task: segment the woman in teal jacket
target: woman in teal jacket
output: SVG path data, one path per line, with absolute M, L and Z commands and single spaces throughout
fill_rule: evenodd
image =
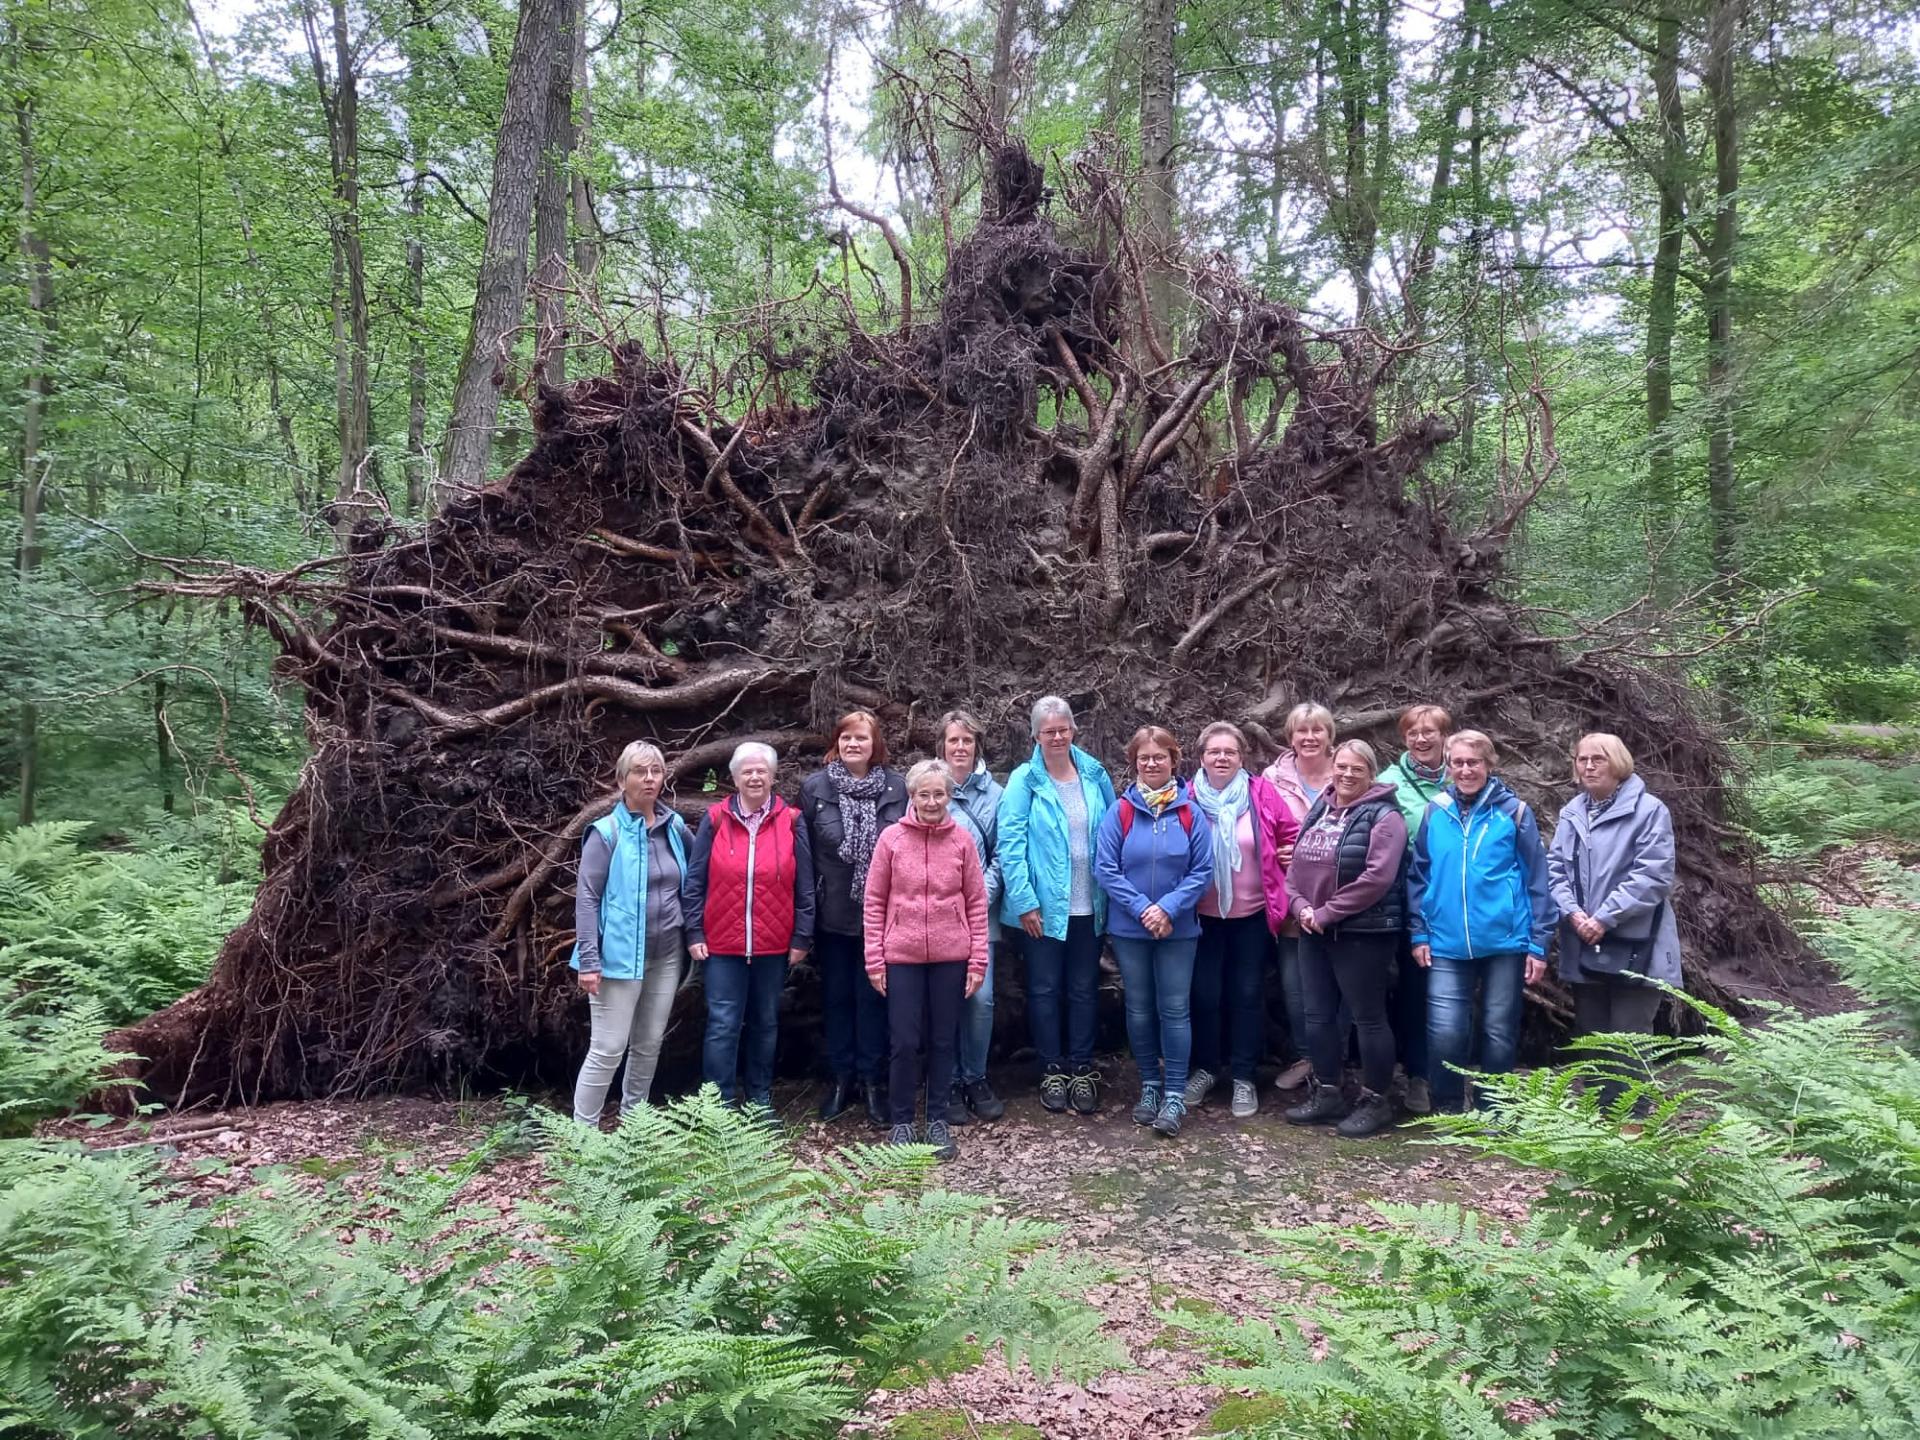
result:
M 1105 928 L 1106 899 L 1093 874 L 1095 839 L 1102 818 L 1116 796 L 1104 767 L 1073 743 L 1076 727 L 1070 705 L 1058 696 L 1045 696 L 1033 706 L 1030 729 L 1036 745 L 1031 758 L 1010 775 L 999 815 L 999 856 L 1003 887 L 1002 916 L 1007 925 L 1018 924 L 1026 934 L 1027 1006 L 1033 1043 L 1042 1061 L 1041 1100 L 1046 1109 L 1091 1114 L 1098 1110 L 1098 1077 L 1093 1065 L 1100 938 Z
M 1436 1110 L 1459 1109 L 1465 1098 L 1465 1080 L 1453 1067 L 1499 1074 L 1511 1070 L 1517 1050 L 1525 987 L 1545 974 L 1545 953 L 1559 915 L 1549 892 L 1547 858 L 1533 811 L 1491 772 L 1498 759 L 1491 739 L 1477 730 L 1462 730 L 1447 741 L 1448 786 L 1428 806 L 1411 851 L 1408 885 L 1413 960 L 1429 970 L 1428 1022 L 1432 1101 Z
M 615 770 L 620 796 L 609 813 L 590 826 L 583 840 L 576 895 L 576 943 L 570 963 L 590 1004 L 591 1040 L 577 1080 L 573 1111 L 578 1122 L 598 1126 L 613 1074 L 625 1059 L 621 1115 L 646 1104 L 674 998 L 685 970 L 682 891 L 692 837 L 684 820 L 660 800 L 668 774 L 661 750 L 647 742 L 633 742 L 622 751 Z

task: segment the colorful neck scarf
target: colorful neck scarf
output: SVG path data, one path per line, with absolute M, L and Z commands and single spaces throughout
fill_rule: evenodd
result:
M 1156 819 L 1177 799 L 1178 781 L 1170 780 L 1166 785 L 1156 790 L 1149 791 L 1136 785 L 1141 802 Z

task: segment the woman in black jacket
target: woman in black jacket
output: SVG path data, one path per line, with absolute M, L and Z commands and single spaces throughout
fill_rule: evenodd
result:
M 879 833 L 906 813 L 907 795 L 902 776 L 886 766 L 887 750 L 877 717 L 858 709 L 839 718 L 828 747 L 828 764 L 802 782 L 800 810 L 810 833 L 817 888 L 815 952 L 822 976 L 825 1041 L 832 1082 L 818 1112 L 828 1122 L 849 1110 L 864 1089 L 869 1121 L 879 1128 L 889 1123 L 885 1080 L 889 1039 L 887 1004 L 866 977 L 862 913 L 867 872 Z

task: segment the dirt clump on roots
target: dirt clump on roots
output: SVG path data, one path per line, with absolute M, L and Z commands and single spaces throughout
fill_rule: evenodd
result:
M 267 842 L 259 898 L 201 990 L 123 1033 L 149 1091 L 167 1100 L 259 1100 L 569 1078 L 585 1044 L 584 1008 L 570 974 L 573 868 L 584 828 L 612 804 L 611 765 L 631 739 L 659 742 L 688 813 L 725 793 L 727 755 L 750 736 L 781 750 L 785 793 L 819 760 L 822 729 L 851 705 L 877 710 L 898 755 L 930 751 L 936 716 L 959 703 L 988 723 L 990 759 L 1001 772 L 1025 757 L 1027 708 L 1039 693 L 1064 693 L 1081 717 L 1081 743 L 1117 769 L 1130 731 L 1151 720 L 1190 740 L 1207 720 L 1238 720 L 1269 754 L 1279 719 L 1296 699 L 1316 698 L 1390 754 L 1400 707 L 1434 700 L 1501 743 L 1503 775 L 1550 820 L 1566 785 L 1569 742 L 1589 727 L 1621 733 L 1676 817 L 1690 986 L 1712 999 L 1817 997 L 1827 980 L 1757 893 L 1750 856 L 1724 810 L 1729 753 L 1672 676 L 1578 655 L 1533 631 L 1500 589 L 1502 553 L 1525 496 L 1480 530 L 1460 530 L 1421 482 L 1422 467 L 1454 432 L 1434 415 L 1382 430 L 1376 398 L 1395 353 L 1356 333 L 1321 334 L 1216 263 L 1187 271 L 1191 341 L 1170 357 L 1140 311 L 1148 287 L 1102 187 L 1083 183 L 1051 216 L 1034 163 L 1014 146 L 997 156 L 995 213 L 955 247 L 936 309 L 883 333 L 771 307 L 732 342 L 733 367 L 624 345 L 608 373 L 536 395 L 532 451 L 500 481 L 455 501 L 423 529 L 369 531 L 352 556 L 282 576 L 228 569 L 173 581 L 171 592 L 237 598 L 281 645 L 283 674 L 305 687 L 313 756 Z M 817 982 L 802 969 L 783 1026 L 783 1065 L 816 1057 Z M 703 1014 L 697 982 L 680 995 L 664 1074 L 688 1069 Z M 1000 988 L 999 1037 L 1022 1035 L 1016 962 Z

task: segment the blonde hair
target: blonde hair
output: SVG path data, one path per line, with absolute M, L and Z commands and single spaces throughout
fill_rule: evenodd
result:
M 1224 735 L 1232 738 L 1244 759 L 1248 749 L 1247 739 L 1238 726 L 1226 721 L 1216 721 L 1205 726 L 1199 733 L 1196 743 L 1196 750 L 1204 756 L 1208 742 L 1214 737 Z
M 1317 726 L 1326 730 L 1330 745 L 1337 737 L 1337 730 L 1333 714 L 1327 707 L 1316 702 L 1303 702 L 1296 705 L 1288 712 L 1283 725 L 1283 734 L 1290 747 L 1296 730 L 1310 726 Z
M 937 724 L 937 745 L 943 751 L 949 729 L 958 723 L 972 735 L 976 749 L 976 760 L 983 760 L 985 732 L 983 725 L 972 713 L 963 708 L 955 708 L 942 715 Z
M 1490 768 L 1497 763 L 1498 758 L 1496 746 L 1491 738 L 1482 731 L 1471 729 L 1463 729 L 1452 734 L 1447 740 L 1445 753 L 1449 757 L 1456 746 L 1464 743 L 1473 747 Z
M 642 763 L 651 761 L 659 764 L 664 772 L 667 768 L 663 752 L 651 741 L 638 740 L 630 743 L 622 750 L 616 762 L 615 771 L 616 785 L 623 785 L 628 775 Z
M 1333 750 L 1330 758 L 1337 758 L 1341 753 L 1351 752 L 1360 756 L 1370 772 L 1377 772 L 1380 767 L 1376 752 L 1370 743 L 1360 739 L 1349 739 L 1338 744 Z
M 1622 782 L 1635 772 L 1635 759 L 1622 739 L 1615 734 L 1604 732 L 1591 732 L 1582 736 L 1573 749 L 1572 756 L 1576 760 L 1581 747 L 1591 743 L 1597 746 L 1608 761 L 1616 782 Z M 1576 778 L 1578 773 L 1576 764 L 1574 771 Z
M 926 780 L 938 779 L 951 797 L 954 786 L 952 774 L 944 761 L 933 759 L 926 759 L 915 763 L 908 771 L 905 778 L 905 787 L 910 797 Z

